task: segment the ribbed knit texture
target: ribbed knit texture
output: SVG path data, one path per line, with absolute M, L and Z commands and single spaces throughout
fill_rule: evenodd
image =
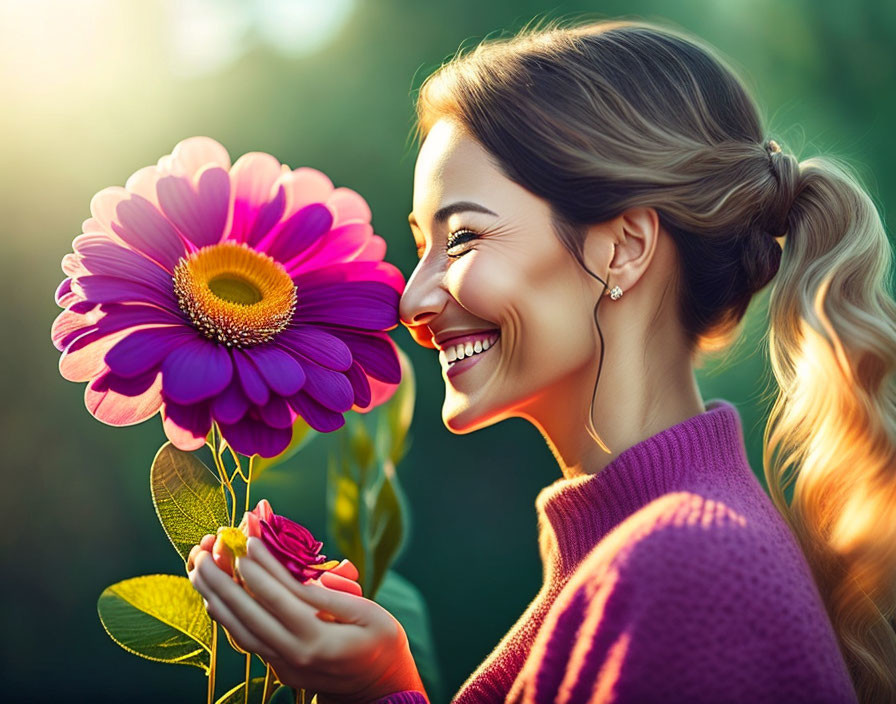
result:
M 526 610 L 451 700 L 452 704 L 582 704 L 661 702 L 669 703 L 856 702 L 856 696 L 820 596 L 802 551 L 751 469 L 746 456 L 740 417 L 735 407 L 721 398 L 706 403 L 706 411 L 660 432 L 623 451 L 598 474 L 554 481 L 538 493 L 536 504 L 544 583 Z M 424 704 L 422 694 L 405 692 L 379 700 L 379 704 Z

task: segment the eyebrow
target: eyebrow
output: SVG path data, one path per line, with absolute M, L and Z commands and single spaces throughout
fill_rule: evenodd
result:
M 452 215 L 459 212 L 468 211 L 478 212 L 496 216 L 496 213 L 481 205 L 470 201 L 460 201 L 444 206 L 434 213 L 434 221 L 438 224 L 442 224 Z M 419 227 L 418 223 L 413 213 L 410 213 L 408 217 L 409 224 Z

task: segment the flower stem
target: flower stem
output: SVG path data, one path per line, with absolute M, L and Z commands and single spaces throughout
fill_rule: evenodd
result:
M 249 500 L 252 475 L 252 471 L 254 460 L 255 455 L 249 457 L 248 464 L 248 476 L 246 480 L 246 511 L 250 511 L 250 502 Z
M 245 681 L 244 694 L 244 704 L 248 704 L 248 700 L 250 684 L 251 657 L 252 657 L 251 653 L 246 653 Z
M 263 690 L 262 697 L 262 704 L 266 704 L 269 684 L 270 683 L 271 667 L 269 663 L 266 666 L 266 672 Z
M 209 677 L 207 695 L 207 704 L 214 704 L 215 682 L 216 658 L 217 648 L 217 622 L 212 619 L 212 636 L 210 658 Z
M 236 495 L 223 460 L 223 452 L 220 448 L 220 430 L 216 422 L 213 424 L 215 443 L 215 447 L 213 454 L 220 481 L 227 487 L 231 496 L 230 519 L 230 526 L 233 527 L 235 522 L 236 504 Z

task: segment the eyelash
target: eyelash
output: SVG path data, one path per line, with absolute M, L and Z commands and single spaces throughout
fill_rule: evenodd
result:
M 445 248 L 446 252 L 454 246 L 459 243 L 454 241 L 459 238 L 462 234 L 468 234 L 471 236 L 466 239 L 462 239 L 460 243 L 469 241 L 478 236 L 475 232 L 467 228 L 461 228 L 461 229 L 451 232 L 446 239 L 446 243 Z M 459 258 L 471 250 L 467 250 L 460 254 L 448 254 L 446 255 L 452 258 Z M 417 248 L 417 253 L 418 259 L 422 259 L 422 254 L 423 246 Z

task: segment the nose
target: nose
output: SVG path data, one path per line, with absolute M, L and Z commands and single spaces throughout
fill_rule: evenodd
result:
M 422 259 L 408 280 L 399 302 L 399 317 L 402 324 L 408 329 L 415 341 L 422 346 L 435 349 L 431 339 L 432 333 L 428 324 L 440 314 L 448 302 L 450 295 L 443 285 L 441 274 L 433 267 L 422 266 Z

